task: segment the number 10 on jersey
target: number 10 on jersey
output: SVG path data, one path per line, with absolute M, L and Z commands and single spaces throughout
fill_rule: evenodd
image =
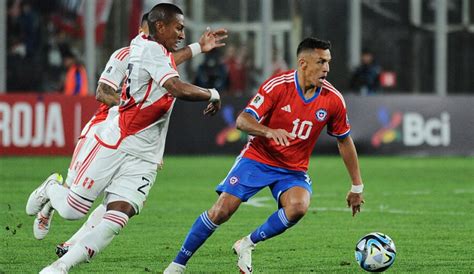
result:
M 303 140 L 305 140 L 308 138 L 312 128 L 313 127 L 313 123 L 310 121 L 308 121 L 306 120 L 300 123 L 300 119 L 297 119 L 293 121 L 293 128 L 291 134 L 291 135 L 299 138 Z

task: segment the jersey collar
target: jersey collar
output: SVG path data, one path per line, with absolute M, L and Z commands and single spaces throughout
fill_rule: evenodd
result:
M 309 103 L 313 101 L 319 96 L 321 89 L 321 87 L 317 88 L 316 92 L 315 93 L 312 98 L 306 99 L 304 96 L 303 90 L 302 89 L 299 84 L 298 80 L 298 76 L 297 71 L 296 69 L 294 75 L 295 84 L 297 91 L 300 97 L 305 103 Z

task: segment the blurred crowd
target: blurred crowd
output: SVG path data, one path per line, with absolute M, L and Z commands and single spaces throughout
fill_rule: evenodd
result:
M 8 92 L 23 91 L 52 91 L 65 90 L 65 81 L 69 69 L 76 66 L 82 66 L 78 60 L 78 48 L 74 46 L 75 40 L 54 21 L 58 12 L 63 12 L 56 6 L 54 1 L 10 0 L 7 4 L 7 88 Z M 85 70 L 78 74 L 84 76 Z
M 78 27 L 77 12 L 82 1 L 67 1 L 67 6 L 63 0 L 47 0 L 43 1 L 27 0 L 8 0 L 7 5 L 7 92 L 61 92 L 71 95 L 86 95 L 88 85 L 87 73 L 81 61 L 81 55 L 83 44 L 83 39 L 77 35 Z M 203 56 L 200 64 L 186 73 L 196 85 L 209 88 L 214 87 L 223 93 L 236 97 L 254 95 L 263 79 L 261 68 L 256 67 L 252 49 L 242 42 L 229 42 L 226 47 L 212 52 Z M 370 95 L 380 93 L 381 87 L 379 80 L 381 68 L 375 61 L 373 52 L 365 50 L 361 57 L 361 64 L 353 72 L 348 83 L 349 88 L 359 94 Z M 274 46 L 272 52 L 272 74 L 276 74 L 290 69 L 281 51 Z M 108 57 L 106 49 L 103 58 Z M 102 68 L 97 68 L 99 74 Z
M 227 45 L 223 55 L 217 50 L 206 55 L 202 64 L 198 67 L 194 83 L 199 86 L 210 88 L 214 87 L 228 95 L 236 97 L 247 96 L 255 94 L 261 82 L 261 71 L 254 65 L 254 58 L 250 55 L 247 47 L 234 45 Z M 272 67 L 271 71 L 273 75 L 289 70 L 290 69 L 278 50 L 274 48 L 272 59 Z

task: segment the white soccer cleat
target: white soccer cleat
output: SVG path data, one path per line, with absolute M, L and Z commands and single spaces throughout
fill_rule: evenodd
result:
M 41 211 L 37 213 L 37 216 L 34 221 L 33 228 L 33 234 L 36 239 L 41 240 L 45 238 L 49 232 L 49 229 L 52 218 L 54 213 L 54 209 L 53 208 L 45 217 Z
M 245 237 L 235 242 L 232 248 L 235 254 L 238 255 L 238 260 L 237 265 L 240 269 L 240 273 L 245 274 L 249 274 L 253 273 L 251 254 L 255 247 L 255 244 L 252 243 L 248 237 L 248 236 Z
M 67 266 L 62 262 L 58 260 L 59 261 L 56 261 L 52 264 L 46 267 L 39 272 L 39 274 L 67 274 L 68 272 Z
M 41 185 L 30 194 L 26 207 L 26 213 L 29 215 L 35 215 L 40 212 L 43 207 L 49 200 L 46 196 L 46 189 L 49 185 L 54 184 L 63 184 L 63 179 L 61 175 L 57 173 L 54 173 L 48 177 Z
M 164 270 L 163 274 L 180 274 L 185 272 L 185 268 L 186 268 L 184 265 L 178 264 L 174 262 L 173 262 L 168 265 L 168 267 Z

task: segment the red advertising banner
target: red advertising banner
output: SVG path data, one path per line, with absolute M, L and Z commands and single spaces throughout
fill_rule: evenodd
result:
M 0 95 L 0 155 L 71 155 L 81 130 L 95 112 L 99 104 L 93 96 L 87 97 L 74 97 L 57 94 L 28 94 L 4 94 Z

